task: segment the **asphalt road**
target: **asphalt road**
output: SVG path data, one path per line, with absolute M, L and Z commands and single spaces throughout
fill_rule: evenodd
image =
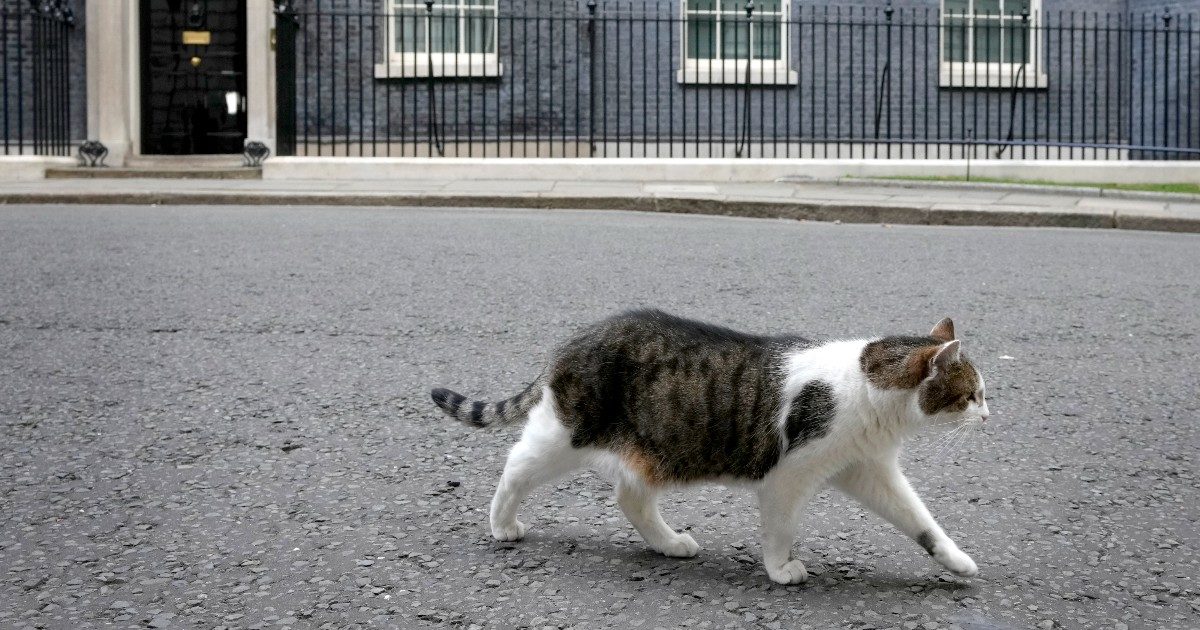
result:
M 880 628 L 1200 628 L 1200 491 L 1197 486 L 1200 427 L 1200 236 L 1084 230 L 891 227 L 609 212 L 281 208 L 7 207 L 0 216 L 0 627 L 275 627 Z M 495 543 L 486 530 L 486 508 L 514 433 L 477 432 L 443 419 L 426 397 L 433 384 L 493 398 L 513 393 L 536 374 L 543 353 L 572 329 L 615 311 L 642 304 L 752 330 L 844 337 L 890 332 L 923 333 L 948 314 L 986 378 L 994 419 L 969 441 L 944 445 L 934 433 L 912 441 L 905 466 L 935 515 L 982 570 L 975 580 L 954 579 L 891 527 L 830 492 L 819 496 L 803 523 L 795 551 L 814 575 L 804 586 L 770 584 L 758 560 L 757 514 L 746 492 L 714 486 L 670 495 L 663 503 L 668 522 L 689 530 L 704 549 L 694 560 L 667 559 L 649 552 L 615 506 L 608 483 L 588 473 L 536 492 L 522 512 L 532 532 L 521 544 Z

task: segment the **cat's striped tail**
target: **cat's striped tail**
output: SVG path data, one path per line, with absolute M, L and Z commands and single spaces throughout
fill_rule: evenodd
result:
M 542 383 L 540 378 L 528 386 L 520 393 L 506 400 L 494 403 L 470 400 L 458 393 L 444 388 L 436 388 L 431 391 L 432 400 L 448 415 L 457 420 L 477 427 L 500 426 L 524 420 L 530 411 L 542 398 Z

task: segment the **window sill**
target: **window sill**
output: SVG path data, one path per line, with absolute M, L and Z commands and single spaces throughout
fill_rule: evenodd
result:
M 999 89 L 1044 89 L 1048 87 L 1048 79 L 1046 74 L 1041 72 L 1027 73 L 1017 76 L 1013 73 L 1005 72 L 994 73 L 950 72 L 943 70 L 939 75 L 938 88 Z
M 419 60 L 374 64 L 374 78 L 378 80 L 400 80 L 430 78 L 449 78 L 466 79 L 499 77 L 503 75 L 503 66 L 497 59 L 469 62 L 444 62 L 434 58 L 431 69 L 428 60 Z
M 711 69 L 705 66 L 688 66 L 676 72 L 676 79 L 678 83 L 686 85 L 747 85 L 747 74 L 745 66 L 738 68 L 727 66 L 714 65 Z M 798 85 L 798 73 L 781 66 L 768 66 L 751 69 L 749 76 L 749 84 L 766 86 L 775 85 Z

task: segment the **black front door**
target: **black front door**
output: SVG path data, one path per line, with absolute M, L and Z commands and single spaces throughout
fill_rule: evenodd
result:
M 220 154 L 241 153 L 246 135 L 246 91 L 245 0 L 141 0 L 142 110 L 142 153 L 147 154 Z

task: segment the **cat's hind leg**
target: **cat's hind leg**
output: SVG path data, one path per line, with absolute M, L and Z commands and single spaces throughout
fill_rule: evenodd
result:
M 676 532 L 664 521 L 657 504 L 658 491 L 635 479 L 626 478 L 618 481 L 616 492 L 619 507 L 646 542 L 651 548 L 669 557 L 687 558 L 694 557 L 699 552 L 699 546 L 690 535 Z
M 526 526 L 516 518 L 520 503 L 536 488 L 581 467 L 584 463 L 581 451 L 572 447 L 569 432 L 555 416 L 553 397 L 548 388 L 539 403 L 531 410 L 522 436 L 510 453 L 491 505 L 490 522 L 493 538 L 502 541 L 514 541 L 524 538 Z
M 779 584 L 797 584 L 808 580 L 808 574 L 802 561 L 792 557 L 793 544 L 802 509 L 815 493 L 816 485 L 813 479 L 777 475 L 763 484 L 758 493 L 763 530 L 763 555 L 764 565 L 770 579 Z

